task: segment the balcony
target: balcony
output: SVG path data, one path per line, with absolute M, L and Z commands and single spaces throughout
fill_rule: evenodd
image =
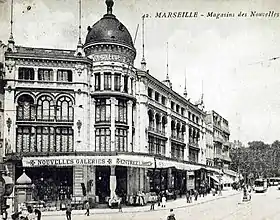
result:
M 199 146 L 198 142 L 191 139 L 189 139 L 189 144 L 188 142 L 189 147 L 195 148 L 196 149 L 200 149 Z
M 158 128 L 152 127 L 154 126 L 149 126 L 148 129 L 149 132 L 151 132 L 162 135 L 163 136 L 165 136 L 165 131 Z
M 184 137 L 180 136 L 181 135 L 171 134 L 171 138 L 180 142 L 184 142 Z
M 231 158 L 229 156 L 220 154 L 215 154 L 214 158 L 217 159 L 229 162 L 231 162 Z
M 224 141 L 222 137 L 215 137 L 214 135 L 214 142 L 224 143 Z

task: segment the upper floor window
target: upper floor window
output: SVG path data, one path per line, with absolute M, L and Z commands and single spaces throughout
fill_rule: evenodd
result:
M 162 96 L 161 103 L 164 105 L 166 105 L 166 97 L 164 96 Z
M 176 112 L 179 113 L 180 106 L 178 105 L 176 105 Z
M 35 120 L 35 107 L 33 98 L 29 95 L 21 95 L 18 100 L 17 113 L 17 120 L 26 120 L 28 121 Z
M 124 79 L 124 92 L 127 93 L 128 93 L 128 76 L 125 76 Z
M 152 98 L 153 92 L 154 91 L 150 88 L 148 88 L 148 97 Z
M 117 128 L 116 131 L 116 143 L 115 148 L 116 146 L 116 151 L 121 152 L 123 152 L 128 151 L 127 134 L 127 130 L 123 129 L 121 129 Z
M 0 109 L 2 109 L 2 102 L 0 100 Z
M 114 90 L 116 91 L 120 91 L 121 89 L 121 74 L 114 74 Z
M 98 90 L 96 91 L 100 90 L 100 73 L 95 73 L 95 90 Z
M 155 101 L 159 101 L 159 93 L 157 92 L 155 92 Z
M 37 119 L 39 120 L 50 121 L 54 120 L 55 115 L 54 112 L 54 104 L 52 98 L 50 96 L 44 95 L 45 96 L 41 96 L 38 100 L 37 109 Z
M 97 99 L 96 102 L 96 110 L 95 121 L 98 122 L 110 122 L 111 118 L 111 107 L 110 100 L 108 99 Z
M 100 152 L 110 152 L 111 150 L 111 132 L 109 128 L 97 128 L 95 132 L 95 151 Z
M 58 99 L 56 109 L 56 117 L 57 121 L 73 121 L 73 105 L 72 101 L 69 97 L 65 96 L 63 96 Z
M 33 68 L 19 67 L 18 72 L 18 79 L 29 80 L 34 80 L 34 70 Z
M 111 73 L 106 72 L 105 74 L 104 72 L 104 90 L 111 90 L 111 81 L 112 83 L 111 77 Z
M 72 75 L 73 75 L 71 70 L 61 70 L 61 69 L 57 71 L 57 81 L 70 82 L 72 82 Z
M 38 80 L 43 81 L 53 81 L 53 70 L 51 69 L 39 69 L 38 72 Z
M 133 86 L 134 88 L 133 83 L 134 82 L 132 78 L 131 81 L 131 94 L 133 94 Z
M 185 109 L 183 108 L 181 108 L 181 115 L 184 116 L 185 114 Z
M 171 109 L 174 110 L 174 106 L 175 104 L 172 100 L 171 102 Z
M 127 102 L 124 100 L 117 100 L 116 109 L 116 121 L 119 122 L 123 123 L 127 123 Z

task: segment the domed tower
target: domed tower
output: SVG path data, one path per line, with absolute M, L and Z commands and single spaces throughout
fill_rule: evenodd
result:
M 87 57 L 92 60 L 91 86 L 92 84 L 91 95 L 93 99 L 91 113 L 91 131 L 93 131 L 91 137 L 91 142 L 96 152 L 133 152 L 133 104 L 135 100 L 134 96 L 135 80 L 135 69 L 133 66 L 136 52 L 131 35 L 125 26 L 113 15 L 112 10 L 114 4 L 113 0 L 106 0 L 107 12 L 104 16 L 91 27 L 89 27 L 84 46 L 84 51 Z

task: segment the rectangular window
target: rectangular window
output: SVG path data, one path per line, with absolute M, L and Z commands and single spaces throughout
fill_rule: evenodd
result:
M 53 81 L 53 70 L 51 69 L 39 69 L 38 72 L 38 80 L 41 81 Z
M 95 91 L 99 91 L 100 89 L 100 73 L 95 73 Z
M 148 139 L 148 144 L 149 146 L 148 145 L 149 154 L 155 154 L 155 138 L 151 136 L 149 136 Z
M 119 74 L 114 74 L 114 90 L 117 91 L 121 91 L 121 75 Z
M 116 151 L 120 152 L 124 152 L 128 151 L 127 136 L 127 130 L 118 128 L 116 130 L 116 143 L 115 148 L 116 146 Z
M 164 96 L 162 96 L 161 103 L 164 105 L 166 105 L 166 97 Z
M 174 110 L 174 106 L 175 104 L 172 100 L 171 102 L 171 109 Z
M 112 83 L 111 77 L 111 73 L 104 73 L 104 90 L 111 90 L 111 81 Z
M 117 100 L 116 109 L 116 122 L 123 123 L 127 124 L 127 104 L 126 100 Z
M 134 88 L 133 83 L 133 79 L 131 79 L 131 94 L 135 93 L 134 92 L 133 90 Z
M 124 79 L 124 92 L 127 93 L 128 93 L 128 76 L 125 76 Z
M 176 105 L 176 112 L 179 113 L 180 106 L 178 105 Z
M 181 108 L 181 114 L 183 117 L 185 113 L 185 109 L 183 108 Z
M 148 88 L 148 97 L 152 98 L 153 94 L 153 90 L 150 88 Z
M 57 72 L 57 81 L 66 82 L 72 82 L 72 71 L 70 70 L 65 70 L 59 69 Z
M 34 80 L 34 69 L 32 68 L 19 67 L 18 72 L 18 79 L 25 80 Z
M 157 92 L 155 92 L 155 101 L 159 101 L 159 93 Z
M 111 150 L 111 132 L 109 128 L 97 128 L 95 132 L 95 151 L 98 152 L 110 152 Z
M 97 99 L 96 102 L 96 108 L 95 121 L 98 122 L 110 122 L 111 120 L 111 107 L 110 100 L 108 99 Z

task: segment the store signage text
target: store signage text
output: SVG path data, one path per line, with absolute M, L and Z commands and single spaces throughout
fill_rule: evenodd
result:
M 23 166 L 26 167 L 49 166 L 71 166 L 84 165 L 88 166 L 92 165 L 101 166 L 108 166 L 112 165 L 113 166 L 117 165 L 120 166 L 137 167 L 154 168 L 154 159 L 152 158 L 146 157 L 130 156 L 126 156 L 128 155 L 123 156 L 119 155 L 121 156 L 83 156 L 79 158 L 78 156 L 70 156 L 50 157 L 38 158 L 28 157 L 24 157 L 23 160 Z

